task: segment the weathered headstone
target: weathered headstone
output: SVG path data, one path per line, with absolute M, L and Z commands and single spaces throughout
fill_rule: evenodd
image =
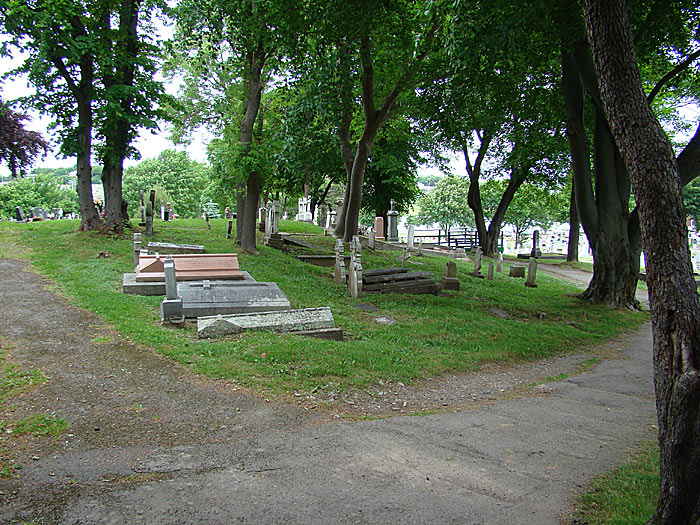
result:
M 535 288 L 533 287 L 537 287 L 536 280 L 537 264 L 537 260 L 534 256 L 529 259 L 527 278 L 525 282 L 525 286 Z
M 376 233 L 374 228 L 370 227 L 368 231 L 368 247 L 373 250 L 375 250 L 376 246 Z
M 141 217 L 141 221 L 140 226 L 146 226 L 146 205 L 145 192 L 142 190 L 140 190 L 140 200 L 141 204 L 140 207 Z
M 410 225 L 408 226 L 407 239 L 407 248 L 409 249 L 413 249 L 414 247 L 415 231 L 415 227 L 414 225 Z
M 310 208 L 311 204 L 310 199 L 304 197 L 298 198 L 298 213 L 294 219 L 298 221 L 309 222 L 313 221 L 313 215 Z
M 447 261 L 445 268 L 445 273 L 440 281 L 440 285 L 442 289 L 452 290 L 459 291 L 460 287 L 460 282 L 457 276 L 457 267 L 455 261 Z
M 205 247 L 202 245 L 197 245 L 161 242 L 149 242 L 147 246 L 148 250 L 162 254 L 201 254 L 205 253 Z
M 465 248 L 461 248 L 459 247 L 455 249 L 454 257 L 458 259 L 467 259 L 466 250 Z
M 387 213 L 387 219 L 388 223 L 387 228 L 387 241 L 392 242 L 398 242 L 398 217 L 399 213 L 394 209 L 395 203 L 394 198 L 391 201 L 391 209 Z
M 418 255 L 422 256 L 423 254 L 423 240 L 421 239 L 419 239 L 418 248 Z
M 351 255 L 350 266 L 348 276 L 348 283 L 351 295 L 353 298 L 357 298 L 362 292 L 362 273 L 361 250 L 361 245 L 359 236 L 353 236 L 351 243 Z
M 15 210 L 16 220 L 19 222 L 24 222 L 25 220 L 24 214 L 23 210 L 21 206 L 16 206 Z
M 165 279 L 166 297 L 161 303 L 160 308 L 161 318 L 161 322 L 165 322 L 180 323 L 184 321 L 184 316 L 182 310 L 182 299 L 177 296 L 177 286 L 175 274 L 175 265 L 172 256 L 167 256 L 163 264 Z
M 222 314 L 233 314 L 254 312 L 287 310 L 292 308 L 288 299 L 276 283 L 272 282 L 230 281 L 204 281 L 182 282 L 177 284 L 177 294 L 182 302 L 182 315 L 187 318 L 194 318 Z
M 227 239 L 231 239 L 232 235 L 232 230 L 233 222 L 230 218 L 228 221 L 227 233 L 226 236 Z
M 474 263 L 474 269 L 471 275 L 475 277 L 483 278 L 484 276 L 480 272 L 482 264 L 482 251 L 481 247 L 477 246 L 475 250 Z
M 526 277 L 525 276 L 525 267 L 521 265 L 518 265 L 514 264 L 510 266 L 509 277 L 522 278 Z
M 247 331 L 271 331 L 281 333 L 307 332 L 313 330 L 321 330 L 334 328 L 334 322 L 331 310 L 327 307 L 280 311 L 276 312 L 265 312 L 215 316 L 198 318 L 198 337 L 203 338 L 209 338 L 237 334 Z
M 493 261 L 489 261 L 487 275 L 487 280 L 492 281 L 494 278 L 494 263 Z
M 134 266 L 138 265 L 138 262 L 140 253 L 142 246 L 142 240 L 141 233 L 134 233 L 134 243 L 133 247 L 134 251 Z
M 264 244 L 273 248 L 281 250 L 285 249 L 283 237 L 279 233 L 280 206 L 278 201 L 268 203 L 267 212 L 267 216 L 265 224 L 265 233 Z
M 376 240 L 385 240 L 384 218 L 379 216 L 375 218 L 374 225 L 374 229 L 376 233 Z
M 266 231 L 267 209 L 266 207 L 261 207 L 258 211 L 258 229 L 261 233 Z
M 540 241 L 540 237 L 539 230 L 535 230 L 533 234 L 533 245 L 530 256 L 536 258 L 541 256 L 541 251 L 539 245 Z
M 401 268 L 405 268 L 405 262 L 411 257 L 410 253 L 407 253 L 407 251 L 406 247 L 402 247 L 402 255 L 398 258 L 401 263 Z
M 209 230 L 211 230 L 211 226 L 209 216 L 207 212 L 204 213 L 204 214 L 206 225 Z
M 503 254 L 501 253 L 499 253 L 497 262 L 496 267 L 496 272 L 502 273 L 503 269 Z
M 146 232 L 145 232 L 147 236 L 153 236 L 153 204 L 150 200 L 146 204 Z
M 334 281 L 338 284 L 345 284 L 347 279 L 346 270 L 344 259 L 344 247 L 343 243 L 341 239 L 337 239 L 335 245 L 335 258 L 334 277 Z

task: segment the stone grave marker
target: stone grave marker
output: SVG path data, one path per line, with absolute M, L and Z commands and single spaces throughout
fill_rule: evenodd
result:
M 374 229 L 376 233 L 376 240 L 385 240 L 384 219 L 383 217 L 375 217 L 374 225 Z
M 203 338 L 210 338 L 236 334 L 248 331 L 271 331 L 281 333 L 296 333 L 323 330 L 335 329 L 334 320 L 330 308 L 322 307 L 281 311 L 211 316 L 198 318 L 198 337 Z
M 496 267 L 496 272 L 502 273 L 503 269 L 503 254 L 501 253 L 499 253 L 497 262 Z
M 156 242 L 149 242 L 147 246 L 148 250 L 162 254 L 203 254 L 206 248 L 202 245 L 180 244 L 176 243 Z
M 334 281 L 338 284 L 345 284 L 347 279 L 346 270 L 344 259 L 344 247 L 343 243 L 341 239 L 337 239 L 335 245 L 335 258 L 334 277 Z
M 407 239 L 407 248 L 410 249 L 414 249 L 415 231 L 415 227 L 414 225 L 410 225 L 408 226 Z
M 243 276 L 240 270 L 236 254 L 180 254 L 172 256 L 176 275 L 178 280 L 227 279 L 241 280 Z M 140 255 L 139 262 L 135 272 L 137 281 L 164 281 L 164 260 L 158 253 L 156 255 Z
M 362 273 L 361 250 L 361 245 L 359 236 L 353 236 L 351 243 L 351 255 L 350 266 L 348 276 L 348 283 L 351 295 L 353 298 L 357 298 L 362 292 Z
M 466 250 L 465 248 L 461 248 L 459 247 L 455 249 L 454 257 L 458 259 L 467 259 Z
M 540 244 L 540 235 L 539 230 L 535 230 L 533 234 L 533 244 L 530 257 L 531 256 L 536 258 L 541 256 L 541 252 L 539 244 Z
M 181 301 L 182 315 L 186 318 L 194 318 L 224 314 L 233 314 L 270 311 L 278 311 L 291 309 L 291 305 L 288 299 L 276 283 L 272 282 L 230 281 L 216 281 L 204 280 L 202 281 L 182 282 L 177 284 L 177 295 Z
M 16 206 L 15 211 L 16 220 L 19 222 L 23 222 L 26 220 L 24 214 L 23 210 L 21 206 Z
M 134 265 L 137 266 L 142 246 L 142 238 L 141 233 L 136 232 L 138 233 L 134 233 L 134 243 L 133 247 L 134 251 Z
M 387 213 L 387 219 L 388 223 L 387 228 L 387 242 L 398 242 L 398 217 L 399 213 L 394 208 L 395 204 L 395 200 L 393 199 L 389 202 L 391 202 L 391 209 Z
M 492 281 L 494 278 L 494 263 L 493 261 L 489 261 L 487 275 L 487 280 Z
M 474 265 L 474 270 L 470 275 L 480 278 L 484 277 L 480 272 L 482 264 L 482 251 L 481 247 L 477 246 L 475 250 Z
M 175 267 L 172 256 L 167 256 L 163 264 L 165 280 L 166 296 L 160 306 L 161 322 L 181 323 L 185 320 L 182 310 L 182 299 L 177 294 L 177 285 L 175 273 Z
M 407 251 L 406 247 L 402 247 L 402 254 L 398 259 L 401 263 L 401 268 L 404 268 L 405 266 L 406 261 L 411 257 L 411 253 L 407 253 Z
M 140 199 L 141 205 L 140 203 L 141 221 L 140 226 L 146 226 L 146 211 L 145 192 L 142 190 L 140 190 Z
M 229 219 L 228 222 L 227 232 L 226 237 L 227 239 L 231 239 L 232 235 L 232 232 L 233 220 Z
M 376 233 L 374 228 L 370 227 L 368 231 L 368 247 L 373 250 L 377 249 L 376 248 Z
M 527 274 L 527 278 L 525 282 L 525 286 L 534 288 L 537 287 L 536 280 L 537 264 L 537 260 L 534 256 L 529 259 L 528 271 Z
M 526 277 L 525 276 L 525 267 L 521 265 L 515 264 L 514 264 L 510 266 L 509 277 L 522 278 Z
M 457 276 L 457 267 L 455 261 L 447 261 L 445 267 L 445 273 L 440 281 L 440 285 L 442 289 L 452 290 L 455 291 L 459 291 L 460 287 L 460 282 Z
M 267 214 L 265 225 L 265 235 L 264 244 L 276 249 L 283 250 L 284 248 L 284 239 L 279 233 L 280 206 L 278 201 L 273 201 L 272 203 L 268 203 Z
M 266 207 L 261 207 L 258 211 L 258 229 L 261 233 L 266 231 L 266 227 L 267 209 Z
M 153 204 L 150 200 L 146 204 L 146 221 L 145 219 L 146 227 L 146 232 L 145 232 L 147 236 L 153 236 Z

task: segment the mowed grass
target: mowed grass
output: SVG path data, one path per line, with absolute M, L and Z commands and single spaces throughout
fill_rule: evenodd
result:
M 659 452 L 657 443 L 653 442 L 648 444 L 622 464 L 607 474 L 596 478 L 586 493 L 580 496 L 577 501 L 576 523 L 592 525 L 631 525 L 644 524 L 651 518 L 656 507 L 659 491 Z
M 0 256 L 28 258 L 35 269 L 56 283 L 56 289 L 71 298 L 73 303 L 96 313 L 124 337 L 189 366 L 198 373 L 217 378 L 225 378 L 266 393 L 294 392 L 307 393 L 328 387 L 334 390 L 365 385 L 388 379 L 405 382 L 448 372 L 471 371 L 488 362 L 512 363 L 552 356 L 609 340 L 647 320 L 647 314 L 588 305 L 575 298 L 576 288 L 540 273 L 536 289 L 525 287 L 522 279 L 508 279 L 508 265 L 491 281 L 469 277 L 473 264 L 457 260 L 461 289 L 447 296 L 366 294 L 357 300 L 351 298 L 346 287 L 334 283 L 330 276 L 332 268 L 316 267 L 297 260 L 294 253 L 288 254 L 259 245 L 260 255 L 239 255 L 240 267 L 259 281 L 275 281 L 296 308 L 330 306 L 337 324 L 346 334 L 346 341 L 339 342 L 267 333 L 253 333 L 221 340 L 198 340 L 194 324 L 179 329 L 160 325 L 158 309 L 161 298 L 121 294 L 122 273 L 133 271 L 133 244 L 130 231 L 125 238 L 77 232 L 78 221 L 60 221 L 24 224 L 0 223 Z M 208 253 L 237 253 L 237 247 L 226 236 L 227 220 L 211 220 L 212 230 L 208 230 L 203 220 L 180 220 L 169 223 L 156 222 L 154 241 L 204 244 Z M 335 240 L 314 233 L 322 229 L 289 221 L 281 221 L 281 231 L 300 233 L 308 241 L 326 248 L 330 253 Z M 363 251 L 364 269 L 399 266 L 399 251 Z M 406 265 L 418 270 L 433 272 L 438 281 L 444 272 L 446 258 L 413 256 Z M 398 323 L 388 326 L 374 321 L 380 315 L 392 317 Z M 377 312 L 362 311 L 354 306 L 359 302 L 376 306 Z M 497 309 L 507 312 L 510 318 L 500 318 Z M 102 251 L 110 256 L 97 258 Z

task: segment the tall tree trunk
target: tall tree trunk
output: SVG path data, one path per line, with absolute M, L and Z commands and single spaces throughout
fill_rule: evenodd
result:
M 102 177 L 105 199 L 104 222 L 103 228 L 106 232 L 123 233 L 122 200 L 122 192 L 123 166 L 120 158 L 115 162 L 109 159 L 104 159 Z
M 256 242 L 256 214 L 259 205 L 262 186 L 260 176 L 256 171 L 249 174 L 246 186 L 247 191 L 244 203 L 244 214 L 241 238 L 241 250 L 246 253 L 257 253 Z
M 362 199 L 363 179 L 372 143 L 374 136 L 363 136 L 359 142 L 356 151 L 350 180 L 347 206 L 345 206 L 345 217 L 344 242 L 350 242 L 353 236 L 357 234 L 359 217 Z M 370 133 L 376 135 L 376 131 L 370 130 Z
M 103 225 L 95 205 L 92 190 L 91 146 L 92 124 L 92 112 L 88 102 L 82 101 L 78 101 L 79 119 L 79 123 L 77 131 L 78 152 L 77 161 L 77 189 L 81 219 L 80 231 L 86 231 L 97 230 Z
M 497 208 L 486 232 L 482 248 L 486 256 L 498 256 L 498 244 L 503 221 L 508 208 L 513 199 L 516 192 L 525 181 L 528 170 L 524 169 L 512 170 L 511 177 L 507 186 L 500 200 Z
M 580 221 L 576 205 L 575 188 L 573 184 L 572 185 L 570 200 L 569 219 L 570 230 L 568 238 L 567 255 L 566 262 L 578 262 L 579 258 L 578 250 L 579 242 L 579 237 Z
M 700 304 L 694 279 L 688 243 L 688 234 L 682 204 L 680 175 L 671 144 L 655 117 L 643 92 L 631 35 L 626 7 L 622 0 L 584 0 L 584 13 L 606 115 L 631 177 L 638 206 L 647 270 L 647 280 L 652 318 L 654 354 L 654 377 L 659 432 L 661 488 L 653 523 L 700 523 L 700 328 Z

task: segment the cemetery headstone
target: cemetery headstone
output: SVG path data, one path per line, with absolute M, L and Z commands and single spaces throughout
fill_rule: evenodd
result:
M 541 256 L 541 251 L 539 246 L 540 242 L 540 235 L 539 230 L 535 230 L 533 234 L 533 246 L 531 252 L 531 257 L 535 257 L 536 258 Z
M 15 209 L 16 220 L 19 222 L 24 222 L 25 220 L 23 209 L 22 210 L 21 206 L 17 206 Z
M 477 246 L 475 250 L 474 265 L 474 270 L 470 275 L 477 277 L 482 278 L 484 277 L 480 272 L 482 264 L 482 251 L 481 247 Z
M 461 248 L 459 247 L 455 249 L 454 257 L 458 259 L 467 259 L 466 250 L 465 248 Z
M 310 199 L 304 197 L 298 198 L 298 213 L 294 219 L 298 221 L 309 222 L 313 221 L 313 215 L 310 208 L 311 204 Z
M 141 250 L 142 244 L 142 240 L 141 233 L 134 233 L 134 266 L 138 265 L 139 255 Z
M 514 264 L 510 266 L 509 277 L 522 278 L 526 277 L 525 276 L 525 267 L 521 265 L 518 265 Z
M 347 279 L 346 270 L 344 259 L 344 246 L 342 240 L 337 239 L 335 245 L 335 258 L 334 277 L 334 281 L 338 284 L 345 284 Z
M 233 221 L 230 219 L 229 218 L 227 232 L 226 237 L 227 239 L 231 239 L 232 235 L 232 231 Z
M 376 240 L 385 240 L 384 219 L 383 217 L 375 217 L 374 225 L 374 229 L 376 233 Z
M 172 218 L 172 214 L 171 203 L 167 202 L 165 207 L 164 214 L 164 221 L 169 222 Z
M 174 262 L 176 275 L 178 280 L 185 281 L 208 279 L 239 280 L 243 279 L 243 275 L 239 268 L 237 254 L 177 254 L 171 256 Z M 154 255 L 140 254 L 139 263 L 135 272 L 137 282 L 164 281 L 164 259 L 158 254 Z
M 146 204 L 146 232 L 145 232 L 147 236 L 153 236 L 153 204 L 150 200 Z
M 448 261 L 445 266 L 445 273 L 440 281 L 440 285 L 442 289 L 452 290 L 455 291 L 459 291 L 460 287 L 460 283 L 457 277 L 457 267 L 455 261 Z
M 531 257 L 529 261 L 528 269 L 527 278 L 525 282 L 525 286 L 535 288 L 533 287 L 537 287 L 536 280 L 537 264 L 537 260 L 535 257 Z
M 204 214 L 206 225 L 209 230 L 211 230 L 211 226 L 209 217 L 208 213 L 205 212 Z
M 177 296 L 182 302 L 182 315 L 186 318 L 194 318 L 213 315 L 286 310 L 291 309 L 291 305 L 288 299 L 275 282 L 236 281 L 211 281 L 206 279 L 201 281 L 183 282 L 177 283 Z
M 361 250 L 361 245 L 359 236 L 353 236 L 351 243 L 351 256 L 348 280 L 351 296 L 356 299 L 362 292 L 362 273 Z
M 392 242 L 398 242 L 398 217 L 399 213 L 394 209 L 395 203 L 393 198 L 391 201 L 391 209 L 387 213 L 387 219 L 388 223 L 387 228 L 387 241 Z
M 497 272 L 501 273 L 503 270 L 503 255 L 504 254 L 500 253 L 499 254 L 496 266 L 496 272 Z
M 175 266 L 172 256 L 167 256 L 163 264 L 165 279 L 166 297 L 161 303 L 160 308 L 161 318 L 161 322 L 181 323 L 185 320 L 182 310 L 182 299 L 177 296 L 177 286 L 175 274 Z
M 408 227 L 407 240 L 407 248 L 409 249 L 413 249 L 414 247 L 415 233 L 415 226 L 413 225 L 409 225 Z
M 374 228 L 370 227 L 368 231 L 368 246 L 370 249 L 375 250 L 376 244 L 376 233 Z
M 278 201 L 274 201 L 268 204 L 267 213 L 267 217 L 265 223 L 265 235 L 264 244 L 273 248 L 281 250 L 285 249 L 283 237 L 279 233 L 280 206 Z
M 161 216 L 161 220 L 164 221 L 166 220 L 165 215 L 165 206 L 163 205 L 161 205 L 160 210 Z
M 258 211 L 258 229 L 261 233 L 266 231 L 266 226 L 265 226 L 267 215 L 267 208 L 265 207 L 261 207 Z
M 494 263 L 493 261 L 489 261 L 488 269 L 487 274 L 487 280 L 492 281 L 494 278 Z
M 141 221 L 140 226 L 146 226 L 146 207 L 145 192 L 142 190 L 140 190 L 140 200 L 141 204 L 140 207 L 141 217 Z

